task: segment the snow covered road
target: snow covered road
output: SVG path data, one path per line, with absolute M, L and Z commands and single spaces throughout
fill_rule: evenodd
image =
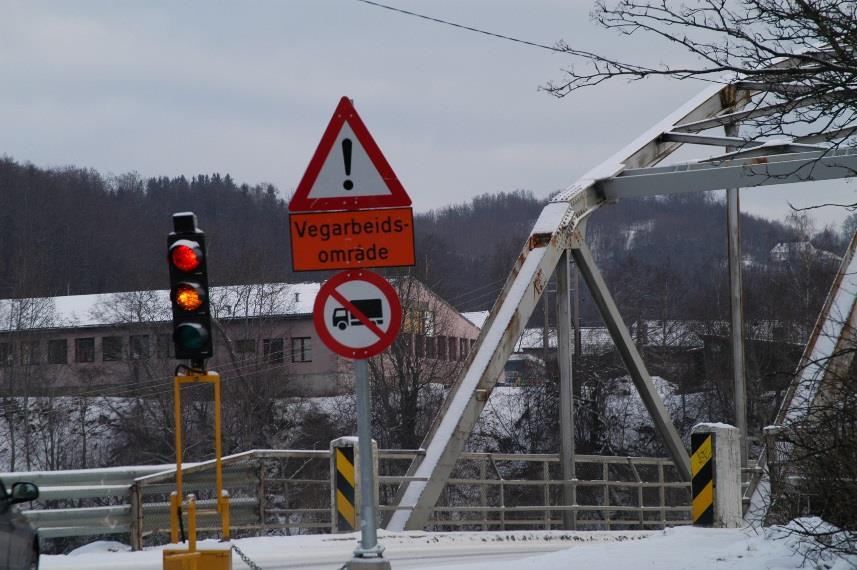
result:
M 385 554 L 395 570 L 430 568 L 446 570 L 565 570 L 572 568 L 607 570 L 647 569 L 668 570 L 786 570 L 809 566 L 835 570 L 844 570 L 857 567 L 857 559 L 845 560 L 826 557 L 822 565 L 812 566 L 819 561 L 791 535 L 781 529 L 709 529 L 680 527 L 662 531 L 640 532 L 567 532 L 563 531 L 443 533 L 413 532 L 393 533 L 381 532 L 381 539 L 387 550 Z M 264 570 L 339 569 L 351 556 L 358 534 L 247 538 L 234 542 Z M 42 570 L 161 570 L 161 548 L 153 548 L 140 552 L 129 552 L 126 545 L 102 542 L 86 546 L 68 555 L 43 557 Z M 233 569 L 241 570 L 247 567 L 234 555 Z M 223 546 L 214 541 L 203 541 L 206 545 Z
M 608 543 L 646 538 L 651 532 L 587 532 L 543 531 L 448 533 L 407 532 L 395 533 L 380 531 L 379 536 L 386 549 L 385 557 L 391 561 L 396 569 L 438 568 L 448 564 L 473 563 L 489 560 L 497 563 L 565 549 L 575 544 Z M 338 568 L 351 557 L 360 533 L 340 535 L 311 535 L 284 537 L 262 537 L 236 540 L 235 544 L 265 570 L 285 570 L 325 568 Z M 119 543 L 101 542 L 83 547 L 66 556 L 43 556 L 42 570 L 161 570 L 161 548 L 153 548 L 138 552 L 130 552 L 128 547 Z M 201 546 L 224 547 L 220 543 L 213 541 L 200 541 Z M 234 569 L 239 570 L 247 567 L 234 555 Z

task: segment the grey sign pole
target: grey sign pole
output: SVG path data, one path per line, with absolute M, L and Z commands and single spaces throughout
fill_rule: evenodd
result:
M 374 467 L 372 438 L 371 434 L 370 389 L 368 375 L 368 365 L 366 360 L 356 360 L 354 363 L 356 386 L 358 425 L 358 439 L 360 498 L 359 510 L 360 514 L 361 541 L 354 553 L 355 558 L 346 565 L 347 568 L 389 570 L 391 567 L 388 561 L 382 559 L 384 547 L 378 544 L 376 521 Z

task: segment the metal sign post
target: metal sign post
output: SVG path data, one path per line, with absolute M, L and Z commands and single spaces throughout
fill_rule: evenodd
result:
M 368 362 L 362 359 L 354 361 L 356 384 L 358 431 L 358 440 L 360 463 L 360 490 L 362 500 L 360 506 L 361 545 L 354 552 L 355 556 L 361 558 L 382 556 L 384 548 L 378 544 L 376 523 L 374 465 L 372 458 L 371 414 L 370 409 L 371 395 L 368 374 Z M 389 561 L 385 566 L 389 568 Z

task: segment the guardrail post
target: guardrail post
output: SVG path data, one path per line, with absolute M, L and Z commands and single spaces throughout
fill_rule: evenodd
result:
M 266 518 L 265 514 L 266 508 L 266 491 L 264 477 L 264 472 L 265 472 L 263 460 L 259 458 L 258 463 L 258 474 L 259 482 L 258 486 L 259 506 L 259 514 L 260 534 L 265 535 L 266 531 Z
M 138 551 L 142 550 L 143 534 L 143 512 L 141 498 L 142 493 L 139 483 L 135 482 L 130 487 L 130 512 L 131 516 L 130 531 L 130 538 L 131 546 L 133 551 Z
M 487 508 L 488 503 L 487 500 L 487 485 L 486 480 L 487 460 L 482 460 L 479 462 L 480 484 L 480 505 L 483 509 L 481 514 L 482 526 L 482 531 L 488 531 L 487 519 L 488 517 Z
M 744 520 L 742 514 L 740 432 L 736 427 L 718 423 L 702 423 L 693 427 L 691 435 L 692 499 L 692 517 L 694 525 L 733 528 L 741 527 Z
M 782 426 L 768 426 L 763 429 L 765 441 L 766 464 L 768 472 L 771 490 L 771 497 L 777 497 L 782 492 L 781 488 L 780 467 L 777 446 L 779 438 L 783 430 Z
M 603 504 L 604 508 L 603 515 L 607 531 L 611 529 L 609 502 L 610 504 L 609 481 L 609 464 L 604 460 L 602 470 L 604 483 L 603 496 Z
M 362 499 L 360 491 L 360 464 L 361 460 L 357 438 L 353 436 L 347 436 L 333 440 L 330 445 L 331 453 L 331 516 L 333 533 L 353 532 L 359 529 L 359 515 L 360 503 Z M 377 442 L 372 439 L 373 459 L 376 485 L 375 496 L 378 497 L 378 461 Z
M 658 469 L 659 496 L 660 516 L 660 525 L 662 529 L 666 529 L 666 514 L 665 505 L 666 505 L 664 470 L 664 465 L 662 461 L 659 461 L 657 465 Z
M 544 484 L 543 493 L 543 498 L 545 506 L 544 517 L 545 515 L 544 524 L 544 530 L 551 530 L 550 491 L 550 478 L 549 463 L 545 460 L 543 463 L 543 480 Z
M 633 458 L 629 456 L 627 460 L 637 484 L 637 501 L 639 509 L 638 516 L 639 529 L 643 530 L 645 521 L 644 512 L 644 502 L 643 481 L 633 461 Z

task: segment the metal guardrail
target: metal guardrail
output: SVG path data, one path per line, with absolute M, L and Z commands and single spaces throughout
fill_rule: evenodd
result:
M 657 528 L 690 523 L 690 484 L 681 481 L 670 459 L 579 455 L 575 458 L 578 479 L 569 482 L 562 480 L 558 455 L 528 454 L 463 453 L 429 523 L 433 529 L 479 530 L 538 529 L 563 528 L 563 512 L 572 511 L 577 528 L 602 529 Z M 145 536 L 163 535 L 169 532 L 168 500 L 175 487 L 175 466 L 162 465 L 83 470 L 0 474 L 2 481 L 28 480 L 40 485 L 41 494 L 33 509 L 23 512 L 45 538 L 129 533 L 133 548 L 141 548 Z M 231 497 L 231 527 L 239 532 L 331 532 L 330 450 L 254 450 L 222 458 L 224 485 Z M 379 512 L 390 512 L 397 488 L 404 480 L 408 465 L 422 451 L 404 450 L 379 450 Z M 202 507 L 214 500 L 214 461 L 182 465 L 185 490 L 196 494 Z M 576 488 L 577 505 L 562 506 L 562 487 L 568 482 Z M 218 520 L 201 518 L 198 526 L 201 531 L 217 531 Z
M 577 505 L 562 506 L 562 488 L 566 483 L 560 475 L 560 460 L 557 454 L 529 454 L 463 453 L 441 501 L 434 509 L 430 522 L 440 528 L 499 530 L 530 528 L 552 529 L 563 528 L 562 513 L 571 512 L 577 528 L 600 529 L 654 528 L 690 524 L 690 484 L 681 481 L 671 459 L 655 458 L 579 455 L 574 458 L 579 478 L 568 482 L 576 489 Z M 397 486 L 408 478 L 382 475 L 379 483 L 391 486 L 389 496 L 394 496 Z M 416 454 L 398 452 L 394 458 L 412 460 Z M 396 505 L 380 505 L 381 512 L 395 511 Z M 522 472 L 530 476 L 521 477 Z

